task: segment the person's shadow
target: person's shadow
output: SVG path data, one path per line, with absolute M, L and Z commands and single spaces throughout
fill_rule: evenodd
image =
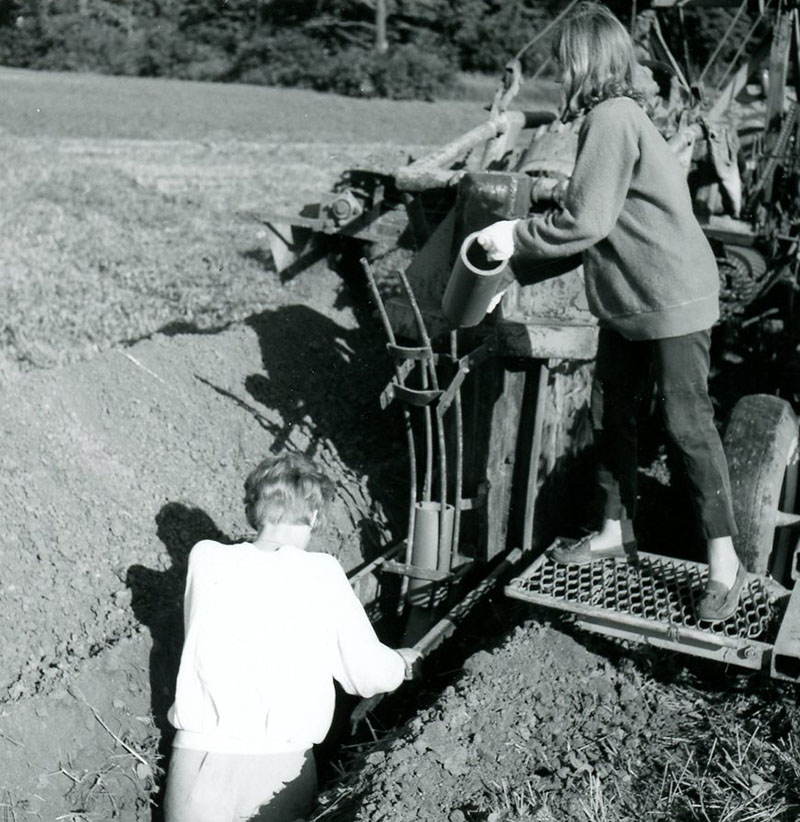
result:
M 126 585 L 131 589 L 133 612 L 138 621 L 149 629 L 152 640 L 149 664 L 152 717 L 160 733 L 159 757 L 163 770 L 157 781 L 158 792 L 152 815 L 153 822 L 164 819 L 162 805 L 164 793 L 166 768 L 174 732 L 167 719 L 167 712 L 173 701 L 183 639 L 183 601 L 189 552 L 195 543 L 203 539 L 212 539 L 226 544 L 234 541 L 225 536 L 203 510 L 172 502 L 164 505 L 155 518 L 158 537 L 164 544 L 171 561 L 170 567 L 165 570 L 152 569 L 138 564 L 128 567 Z

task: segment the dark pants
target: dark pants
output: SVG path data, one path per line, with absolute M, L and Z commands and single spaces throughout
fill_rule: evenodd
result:
M 616 520 L 635 517 L 637 495 L 638 439 L 637 430 L 641 404 L 650 400 L 654 382 L 667 431 L 676 446 L 684 468 L 699 528 L 704 539 L 736 535 L 727 462 L 713 418 L 713 410 L 707 387 L 709 368 L 710 333 L 706 331 L 666 339 L 630 341 L 613 331 L 601 329 L 591 401 L 591 406 L 598 462 L 598 481 L 604 517 Z

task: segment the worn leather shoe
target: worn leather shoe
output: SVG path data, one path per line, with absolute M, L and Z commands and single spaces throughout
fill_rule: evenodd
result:
M 731 588 L 727 588 L 723 583 L 715 580 L 709 580 L 698 605 L 697 614 L 699 620 L 711 622 L 719 622 L 730 618 L 737 610 L 742 589 L 748 575 L 740 561 L 734 582 Z
M 596 531 L 582 538 L 573 542 L 560 538 L 556 543 L 551 551 L 551 557 L 556 561 L 562 564 L 582 565 L 607 558 L 622 558 L 634 563 L 639 559 L 635 542 L 591 550 L 591 539 L 597 535 Z

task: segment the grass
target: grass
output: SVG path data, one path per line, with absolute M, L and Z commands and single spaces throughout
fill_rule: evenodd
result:
M 364 167 L 389 171 L 465 132 L 487 116 L 482 104 L 474 101 L 416 102 L 353 99 L 300 90 L 0 68 L 5 100 L 0 142 L 5 158 L 0 177 L 0 300 L 6 308 L 0 327 L 0 378 L 35 368 L 59 366 L 162 330 L 213 329 L 298 298 L 276 281 L 268 255 L 265 229 L 242 213 L 295 214 L 327 193 L 345 169 Z M 484 78 L 470 78 L 472 89 L 485 88 L 489 100 L 494 86 Z
M 797 744 L 797 731 L 777 734 L 770 727 L 776 716 L 761 717 L 752 722 L 745 721 L 727 706 L 718 707 L 708 706 L 702 721 L 692 729 L 691 736 L 668 755 L 662 781 L 660 819 L 697 820 L 701 822 L 767 822 L 772 819 L 793 822 L 800 817 L 800 751 Z
M 0 328 L 0 377 L 35 368 L 57 366 L 91 356 L 109 347 L 168 329 L 213 329 L 298 298 L 276 279 L 269 260 L 265 230 L 241 212 L 293 214 L 326 193 L 344 170 L 355 167 L 395 168 L 428 147 L 438 145 L 480 122 L 486 114 L 476 103 L 429 103 L 354 100 L 310 92 L 268 88 L 0 69 L 4 90 L 4 113 L 0 141 L 6 160 L 0 175 L 0 299 L 6 308 Z
M 241 85 L 54 72 L 34 72 L 0 67 L 0 81 L 3 87 L 3 131 L 14 136 L 71 138 L 274 141 L 325 143 L 352 141 L 359 143 L 436 144 L 452 139 L 480 122 L 485 115 L 482 105 L 491 102 L 491 91 L 484 101 L 422 102 L 354 99 L 310 91 Z

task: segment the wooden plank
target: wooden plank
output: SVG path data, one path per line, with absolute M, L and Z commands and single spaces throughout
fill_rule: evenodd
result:
M 509 514 L 515 463 L 517 454 L 517 443 L 526 376 L 524 371 L 510 371 L 497 359 L 487 364 L 494 373 L 488 376 L 495 378 L 497 391 L 493 403 L 490 395 L 486 397 L 487 415 L 485 422 L 489 434 L 486 446 L 485 476 L 487 489 L 484 538 L 482 548 L 482 558 L 489 560 L 505 550 L 509 526 Z M 487 369 L 482 367 L 481 372 L 485 373 Z
M 520 322 L 505 318 L 497 327 L 498 338 L 497 351 L 502 355 L 534 359 L 564 359 L 591 360 L 595 356 L 599 331 L 597 325 L 558 323 L 558 321 Z
M 773 35 L 769 65 L 769 81 L 764 129 L 767 136 L 766 146 L 768 150 L 773 147 L 780 129 L 786 100 L 786 84 L 790 46 L 792 42 L 792 31 L 796 10 L 789 13 L 783 13 L 779 18 L 773 30 Z

